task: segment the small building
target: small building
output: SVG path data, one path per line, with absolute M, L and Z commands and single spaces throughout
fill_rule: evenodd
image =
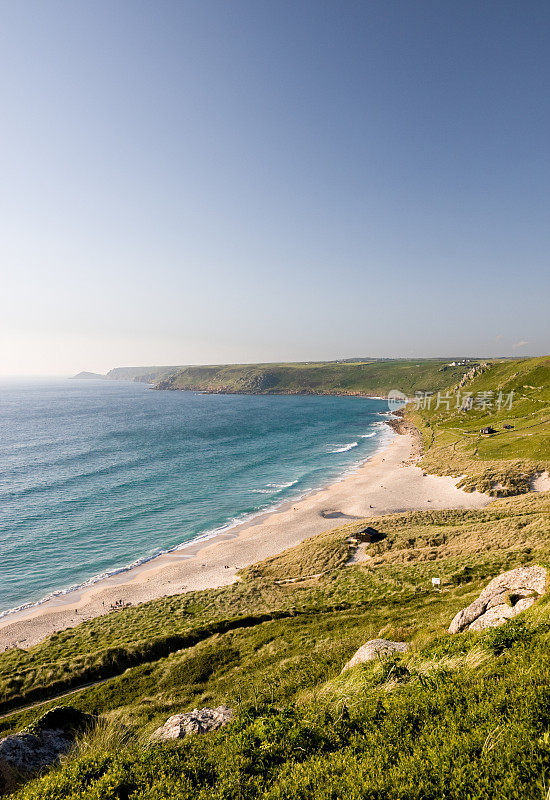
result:
M 481 434 L 492 434 L 496 432 L 496 431 L 493 427 L 489 426 L 483 427 L 480 431 Z
M 373 528 L 369 526 L 362 530 L 354 534 L 355 538 L 361 542 L 368 543 L 377 542 L 385 538 L 386 534 Z

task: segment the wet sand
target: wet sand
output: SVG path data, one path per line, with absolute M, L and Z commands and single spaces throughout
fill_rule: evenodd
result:
M 342 525 L 351 520 L 410 510 L 459 508 L 472 509 L 485 507 L 492 499 L 478 492 L 466 493 L 456 487 L 457 478 L 428 475 L 413 464 L 418 454 L 414 436 L 410 433 L 396 436 L 389 446 L 368 459 L 356 471 L 333 484 L 210 539 L 161 556 L 129 571 L 111 577 L 92 585 L 0 619 L 0 650 L 15 646 L 28 648 L 53 632 L 72 627 L 83 621 L 109 612 L 112 604 L 121 601 L 137 604 L 166 595 L 227 585 L 235 581 L 239 569 L 281 552 L 316 534 Z

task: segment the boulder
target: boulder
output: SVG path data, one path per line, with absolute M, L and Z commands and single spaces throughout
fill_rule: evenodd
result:
M 343 672 L 358 664 L 385 657 L 395 653 L 406 653 L 409 649 L 409 644 L 405 642 L 399 642 L 382 639 L 373 639 L 361 646 L 351 659 L 347 662 L 342 671 Z
M 516 616 L 534 603 L 541 595 L 545 593 L 548 574 L 546 569 L 540 566 L 515 568 L 494 578 L 483 590 L 478 598 L 466 608 L 458 612 L 452 621 L 448 632 L 452 634 L 465 630 L 479 631 L 489 627 L 495 627 Z
M 59 756 L 69 751 L 74 743 L 77 732 L 92 724 L 96 718 L 70 707 L 57 707 L 47 712 L 32 725 L 16 734 L 8 736 L 0 740 L 0 793 L 7 793 L 13 791 L 17 785 L 58 760 Z
M 209 708 L 195 709 L 191 712 L 173 715 L 166 722 L 153 733 L 151 738 L 158 741 L 165 741 L 184 737 L 189 734 L 202 734 L 219 729 L 230 721 L 233 715 L 232 710 L 225 705 L 215 708 Z

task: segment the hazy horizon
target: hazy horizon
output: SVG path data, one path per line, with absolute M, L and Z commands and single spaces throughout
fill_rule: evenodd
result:
M 79 2 L 30 0 L 1 6 L 0 94 L 3 108 L 0 258 L 3 264 L 0 375 L 72 375 L 82 370 L 104 373 L 115 366 L 294 362 L 345 359 L 363 351 L 379 357 L 420 358 L 472 353 L 482 357 L 543 355 L 550 351 L 549 131 L 550 5 L 539 0 L 528 3 L 466 0 L 460 4 L 389 2 L 258 2 L 254 0 L 183 2 Z
M 286 364 L 307 364 L 360 361 L 365 360 L 381 361 L 386 360 L 429 360 L 440 361 L 464 359 L 473 360 L 525 359 L 548 355 L 548 353 L 537 354 L 513 355 L 509 356 L 499 355 L 462 354 L 429 356 L 416 355 L 410 356 L 396 356 L 392 357 L 384 356 L 367 356 L 345 357 L 330 359 L 308 359 L 288 361 L 256 361 L 196 363 L 192 364 L 172 363 L 146 363 L 116 364 L 102 371 L 85 368 L 71 372 L 15 373 L 0 374 L 0 378 L 8 379 L 13 378 L 67 378 L 76 377 L 80 372 L 96 374 L 103 376 L 113 369 L 120 368 L 141 369 L 159 367 L 203 367 L 252 365 L 261 364 L 269 365 Z

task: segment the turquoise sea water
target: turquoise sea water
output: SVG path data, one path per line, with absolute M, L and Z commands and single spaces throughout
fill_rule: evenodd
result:
M 0 385 L 0 612 L 43 599 L 48 594 L 73 587 L 235 523 L 332 481 L 387 443 L 393 434 L 383 420 L 389 406 L 382 400 L 347 397 L 208 395 L 187 392 L 153 391 L 143 384 L 101 381 L 36 379 L 3 381 Z

